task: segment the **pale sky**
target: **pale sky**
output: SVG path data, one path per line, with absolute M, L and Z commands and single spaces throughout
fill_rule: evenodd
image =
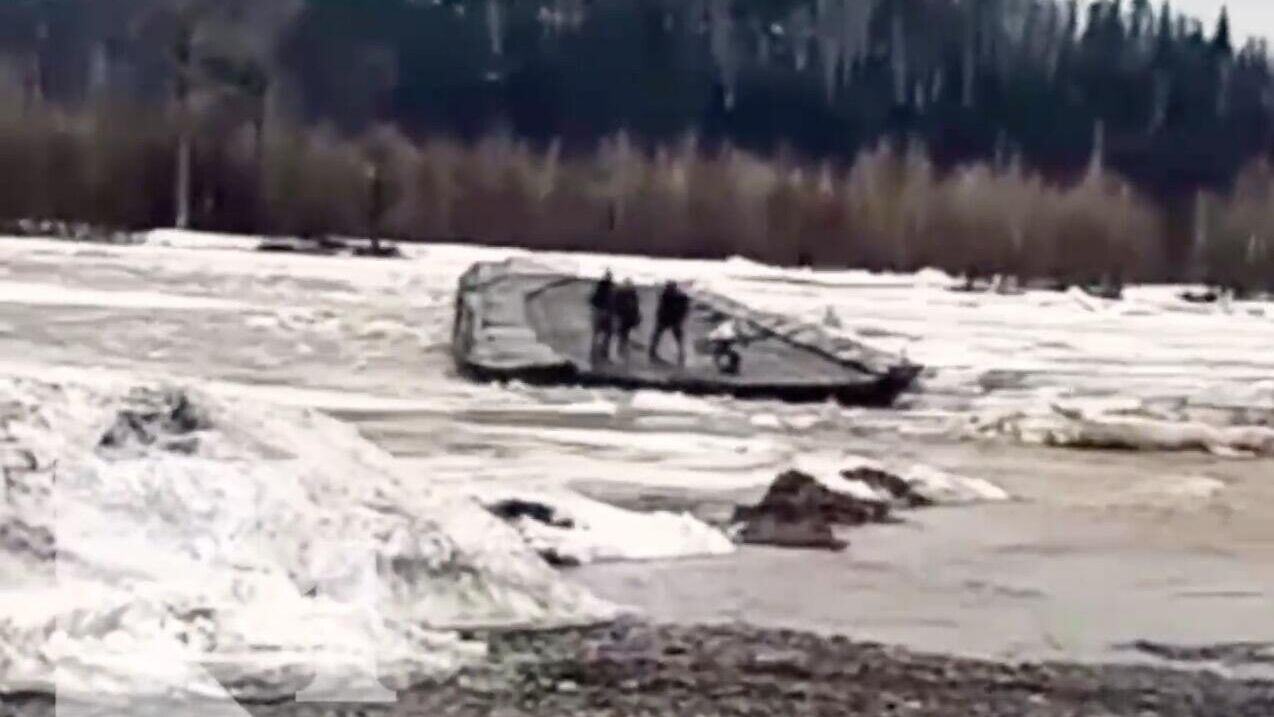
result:
M 1175 11 L 1194 16 L 1204 20 L 1205 27 L 1210 33 L 1222 6 L 1228 6 L 1230 15 L 1232 28 L 1237 42 L 1244 38 L 1255 35 L 1267 37 L 1274 45 L 1274 0 L 1172 0 L 1171 4 Z M 1156 0 L 1152 4 L 1157 8 L 1163 0 Z

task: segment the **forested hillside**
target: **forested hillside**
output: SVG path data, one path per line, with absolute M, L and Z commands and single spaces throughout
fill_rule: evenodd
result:
M 1021 176 L 1064 193 L 1103 172 L 1103 192 L 1135 213 L 1153 213 L 1155 245 L 1138 252 L 1179 266 L 1208 225 L 1235 222 L 1197 210 L 1209 194 L 1228 195 L 1246 166 L 1247 193 L 1270 151 L 1274 124 L 1274 85 L 1263 41 L 1236 47 L 1226 15 L 1203 22 L 1141 0 L 511 0 L 0 0 L 0 43 L 6 68 L 3 95 L 14 153 L 35 152 L 29 132 L 37 117 L 96 117 L 90 132 L 149 160 L 126 171 L 151 192 L 107 209 L 97 189 L 91 202 L 98 217 L 128 224 L 161 222 L 175 201 L 178 223 L 282 231 L 295 226 L 275 204 L 309 192 L 339 192 L 341 181 L 302 191 L 297 183 L 310 172 L 291 172 L 271 157 L 327 153 L 329 163 L 383 162 L 448 141 L 451 152 L 480 153 L 482 142 L 508 145 L 504 162 L 563 168 L 573 161 L 603 165 L 580 173 L 609 175 L 589 196 L 604 195 L 603 218 L 571 228 L 544 228 L 544 243 L 577 246 L 591 233 L 621 231 L 627 209 L 616 206 L 617 186 L 640 175 L 616 178 L 607 150 L 655 168 L 676 158 L 728 163 L 739 150 L 787 183 L 796 167 L 809 187 L 840 188 L 881 145 L 901 167 L 919 152 L 934 184 L 980 162 L 985 172 Z M 420 208 L 385 231 L 407 236 L 464 235 L 482 241 L 531 241 L 505 232 L 460 225 Z M 37 162 L 47 173 L 55 160 L 100 177 L 112 159 L 81 160 L 72 146 L 90 135 L 62 124 L 61 150 Z M 462 195 L 463 181 L 435 169 L 397 178 L 398 196 L 432 182 Z M 87 213 L 47 206 L 70 200 L 0 198 L 3 214 Z M 711 253 L 741 246 L 732 237 L 699 237 L 680 253 Z M 366 220 L 352 207 L 343 219 L 310 220 L 335 231 Z M 863 214 L 841 206 L 848 218 L 813 222 L 837 227 Z M 911 220 L 923 234 L 928 207 Z M 221 175 L 244 172 L 252 179 L 232 182 Z M 362 177 L 343 179 L 353 193 Z M 153 117 L 147 133 L 138 117 Z
M 1243 160 L 1269 149 L 1273 113 L 1269 65 L 1263 44 L 1235 49 L 1226 18 L 1208 26 L 1142 0 L 1096 2 L 1021 0 L 407 0 L 111 0 L 0 0 L 5 47 L 12 68 L 29 72 L 32 93 L 72 105 L 101 95 L 159 100 L 173 80 L 174 15 L 194 17 L 196 40 L 209 54 L 244 66 L 219 69 L 237 83 L 269 82 L 297 116 L 354 131 L 376 121 L 394 121 L 411 133 L 440 131 L 471 137 L 501 126 L 525 138 L 587 143 L 622 128 L 645 140 L 672 140 L 691 129 L 706 139 L 728 138 L 743 148 L 769 150 L 784 144 L 810 155 L 848 158 L 883 135 L 919 137 L 943 161 L 1021 151 L 1031 165 L 1065 171 L 1087 162 L 1095 121 L 1104 121 L 1110 165 L 1156 193 L 1227 183 Z

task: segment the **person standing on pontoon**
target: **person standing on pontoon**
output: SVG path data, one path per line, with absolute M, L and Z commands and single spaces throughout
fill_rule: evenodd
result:
M 592 323 L 592 331 L 590 353 L 590 360 L 595 362 L 599 360 L 609 361 L 611 352 L 611 343 L 614 332 L 614 297 L 615 289 L 612 273 L 608 269 L 602 278 L 595 286 L 590 299 L 590 307 Z
M 671 332 L 677 344 L 679 365 L 684 367 L 686 363 L 684 333 L 684 324 L 690 310 L 690 298 L 673 281 L 669 281 L 663 289 L 659 298 L 656 314 L 656 322 L 649 349 L 651 362 L 663 362 L 658 353 L 659 346 L 665 332 Z
M 625 279 L 616 291 L 614 297 L 614 316 L 619 355 L 626 363 L 629 359 L 630 337 L 632 330 L 639 326 L 642 320 L 639 295 L 637 289 L 630 279 Z

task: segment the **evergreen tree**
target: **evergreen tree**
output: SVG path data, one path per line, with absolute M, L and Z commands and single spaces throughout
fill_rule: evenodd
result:
M 1139 41 L 1150 35 L 1153 13 L 1149 0 L 1132 0 L 1129 25 L 1129 36 L 1135 41 Z
M 1105 22 L 1107 39 L 1113 46 L 1117 46 L 1121 45 L 1125 38 L 1125 34 L 1123 8 L 1122 0 L 1114 0 L 1109 4 Z
M 120 101 L 171 109 L 173 127 L 185 127 L 201 107 L 243 104 L 261 137 L 268 105 L 282 97 L 297 126 L 330 126 L 350 136 L 384 121 L 412 140 L 441 134 L 476 139 L 499 127 L 535 146 L 556 143 L 567 153 L 592 150 L 598 140 L 623 128 L 639 149 L 668 145 L 691 131 L 708 147 L 731 145 L 768 154 L 786 149 L 803 156 L 847 161 L 884 139 L 907 137 L 926 145 L 941 165 L 990 158 L 998 150 L 1054 177 L 1081 175 L 1089 160 L 1095 118 L 1105 121 L 1106 165 L 1169 202 L 1196 189 L 1223 190 L 1245 160 L 1267 152 L 1274 137 L 1269 60 L 1253 46 L 1236 55 L 1228 11 L 1209 32 L 1152 0 L 606 0 L 539 0 L 530 4 L 505 0 L 376 0 L 256 0 L 77 0 L 0 0 L 0 53 L 25 81 L 27 104 L 81 107 L 94 89 Z M 190 148 L 197 128 L 183 129 L 175 192 L 185 203 L 174 214 L 189 222 Z M 266 24 L 259 14 L 289 5 L 293 8 Z
M 1170 59 L 1175 39 L 1173 29 L 1173 17 L 1170 3 L 1165 0 L 1161 7 L 1156 35 L 1156 59 L 1159 64 L 1165 63 Z
M 1223 7 L 1221 11 L 1211 43 L 1214 54 L 1218 56 L 1228 58 L 1233 55 L 1233 47 L 1231 42 L 1230 25 L 1228 13 L 1228 8 Z

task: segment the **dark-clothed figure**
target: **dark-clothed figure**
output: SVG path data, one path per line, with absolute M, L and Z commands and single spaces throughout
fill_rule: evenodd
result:
M 642 319 L 638 291 L 631 281 L 626 279 L 615 292 L 614 301 L 615 327 L 617 334 L 619 353 L 622 359 L 627 361 L 629 356 L 629 344 L 630 334 L 633 329 L 640 325 Z
M 609 360 L 611 343 L 614 331 L 614 281 L 609 269 L 596 285 L 590 299 L 590 307 L 592 318 L 592 336 L 590 354 L 592 360 Z
M 690 310 L 690 299 L 675 283 L 670 281 L 665 286 L 661 293 L 658 304 L 655 327 L 649 350 L 651 361 L 661 361 L 658 351 L 664 332 L 671 332 L 677 344 L 679 365 L 685 366 L 684 324 Z

